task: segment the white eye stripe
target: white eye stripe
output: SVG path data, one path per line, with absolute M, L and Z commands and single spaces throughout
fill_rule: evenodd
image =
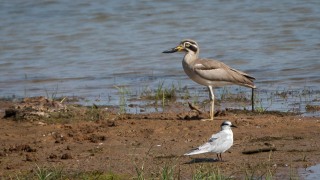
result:
M 182 44 L 186 47 L 191 46 L 197 47 L 198 46 L 194 43 L 187 41 Z
M 192 49 L 198 49 L 197 45 L 195 44 L 193 44 L 189 42 L 184 42 L 183 45 L 184 47 L 188 48 L 192 47 Z

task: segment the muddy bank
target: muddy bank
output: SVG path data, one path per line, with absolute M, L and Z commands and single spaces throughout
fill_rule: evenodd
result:
M 214 121 L 198 121 L 202 117 L 207 117 L 207 113 L 200 114 L 182 106 L 184 109 L 180 111 L 169 111 L 161 113 L 129 114 L 118 114 L 102 107 L 61 106 L 44 100 L 39 111 L 44 113 L 35 115 L 31 118 L 20 111 L 15 112 L 17 116 L 5 116 L 5 109 L 16 109 L 19 105 L 21 109 L 26 110 L 25 102 L 14 103 L 6 101 L 1 101 L 0 154 L 0 176 L 5 177 L 12 175 L 32 172 L 37 166 L 46 167 L 62 167 L 65 172 L 87 172 L 91 171 L 110 172 L 123 175 L 127 177 L 137 176 L 136 168 L 143 169 L 146 177 L 160 177 L 161 167 L 172 166 L 181 179 L 190 179 L 193 173 L 200 168 L 217 168 L 226 175 L 231 175 L 235 177 L 243 177 L 246 172 L 251 172 L 257 176 L 261 175 L 268 170 L 272 170 L 275 177 L 284 178 L 290 177 L 299 168 L 303 168 L 314 165 L 320 162 L 320 117 L 303 117 L 296 115 L 277 112 L 253 113 L 249 111 L 235 110 L 225 110 L 216 117 Z M 223 120 L 229 120 L 239 127 L 234 130 L 234 145 L 227 153 L 223 154 L 224 162 L 216 162 L 216 154 L 206 154 L 189 157 L 182 156 L 184 153 L 206 141 L 211 135 L 220 130 L 219 126 Z M 45 113 L 50 111 L 50 115 Z

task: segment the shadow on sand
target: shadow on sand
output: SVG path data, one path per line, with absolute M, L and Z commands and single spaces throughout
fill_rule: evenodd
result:
M 206 163 L 221 162 L 219 160 L 211 158 L 195 158 L 191 159 L 189 162 L 183 163 L 185 164 L 189 164 L 202 163 Z

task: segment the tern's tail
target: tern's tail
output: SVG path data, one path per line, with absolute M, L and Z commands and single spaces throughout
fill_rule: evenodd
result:
M 209 151 L 202 149 L 195 149 L 189 152 L 184 154 L 184 155 L 189 156 L 190 155 L 194 155 L 199 154 L 206 153 Z

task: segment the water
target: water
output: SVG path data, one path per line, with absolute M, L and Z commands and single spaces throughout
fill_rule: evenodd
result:
M 320 164 L 317 164 L 317 165 L 306 168 L 305 170 L 301 169 L 299 171 L 299 175 L 300 175 L 302 179 L 307 180 L 318 180 L 320 177 Z
M 182 54 L 161 54 L 162 51 L 175 46 L 184 38 L 191 38 L 197 40 L 201 48 L 200 56 L 218 59 L 235 68 L 246 72 L 256 77 L 256 84 L 260 92 L 272 92 L 280 90 L 301 91 L 306 88 L 315 92 L 305 103 L 319 104 L 320 66 L 320 1 L 316 0 L 303 1 L 293 0 L 286 0 L 280 1 L 274 0 L 259 2 L 252 0 L 240 0 L 214 1 L 206 0 L 199 2 L 192 1 L 174 2 L 157 0 L 153 1 L 105 1 L 101 0 L 91 1 L 79 1 L 59 0 L 53 1 L 27 0 L 3 0 L 0 4 L 0 97 L 51 96 L 76 96 L 85 97 L 90 102 L 99 99 L 101 103 L 113 105 L 118 104 L 118 91 L 114 86 L 125 86 L 137 92 L 144 87 L 152 87 L 164 80 L 167 84 L 178 83 L 188 87 L 194 93 L 199 90 L 204 92 L 202 96 L 207 98 L 207 93 L 199 86 L 187 78 L 181 67 Z M 291 109 L 286 101 L 272 103 L 264 102 L 269 109 L 279 109 L 287 110 Z

